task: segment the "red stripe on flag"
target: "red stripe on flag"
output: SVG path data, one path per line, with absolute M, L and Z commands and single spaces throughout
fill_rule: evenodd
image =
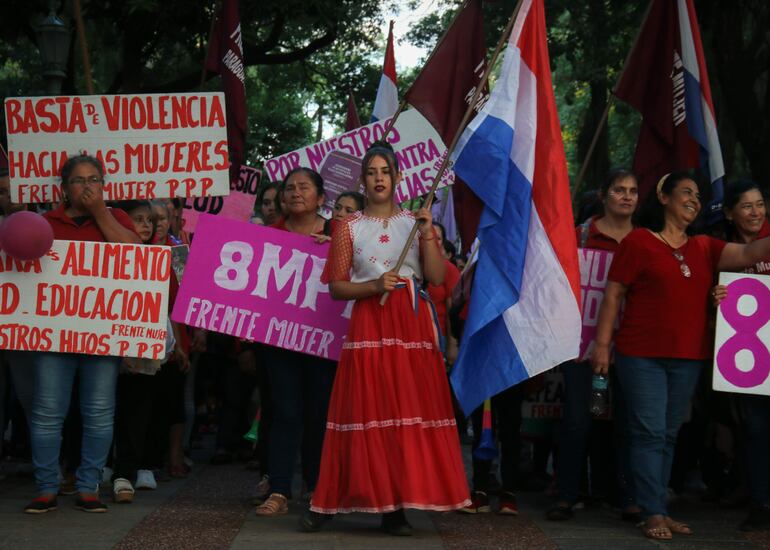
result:
M 535 208 L 556 255 L 569 281 L 578 304 L 580 303 L 580 280 L 576 237 L 574 229 L 569 181 L 559 119 L 553 91 L 547 43 L 543 0 L 533 0 L 517 44 L 521 52 L 522 60 L 530 69 L 536 80 L 537 124 L 535 150 L 535 161 L 532 185 L 532 198 Z
M 396 69 L 394 52 L 393 31 L 394 21 L 390 21 L 389 31 L 383 69 L 383 74 L 389 78 L 393 83 L 397 85 Z

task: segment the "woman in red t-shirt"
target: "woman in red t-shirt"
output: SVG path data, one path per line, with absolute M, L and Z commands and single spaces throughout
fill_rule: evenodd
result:
M 746 459 L 751 505 L 748 517 L 739 525 L 742 531 L 766 530 L 770 528 L 770 440 L 770 397 L 757 395 L 733 394 L 742 419 L 746 441 Z M 724 213 L 727 221 L 727 238 L 730 242 L 750 243 L 770 235 L 770 225 L 766 217 L 767 213 L 764 194 L 756 182 L 749 180 L 739 180 L 726 186 L 723 204 Z M 752 266 L 744 269 L 743 273 L 770 275 L 770 258 L 766 258 Z M 718 285 L 715 289 L 715 300 L 717 304 L 727 296 L 726 286 Z
M 590 399 L 593 372 L 589 363 L 585 362 L 569 362 L 563 366 L 565 390 L 565 404 L 559 436 L 559 454 L 557 482 L 558 496 L 555 505 L 547 511 L 546 517 L 552 521 L 567 520 L 573 518 L 573 507 L 578 501 L 588 442 L 592 429 L 592 418 L 590 410 Z M 622 240 L 634 229 L 632 218 L 638 203 L 638 180 L 632 172 L 622 169 L 611 171 L 599 192 L 603 213 L 588 219 L 576 228 L 578 247 L 615 252 Z M 628 467 L 625 446 L 622 441 L 626 424 L 620 389 L 613 379 L 614 416 L 613 425 L 617 448 L 618 482 L 623 518 L 632 519 L 639 515 L 639 510 L 634 501 L 633 494 L 626 471 Z M 607 474 L 594 468 L 591 473 L 594 480 Z
M 99 482 L 113 438 L 116 381 L 120 361 L 118 357 L 69 353 L 39 352 L 35 358 L 35 385 L 31 414 L 29 420 L 32 458 L 39 495 L 25 507 L 25 513 L 38 514 L 56 509 L 59 486 L 58 475 L 62 428 L 69 408 L 73 385 L 78 374 L 80 408 L 83 430 L 80 464 L 76 473 L 76 507 L 87 512 L 104 512 L 108 509 L 99 499 Z M 60 207 L 45 214 L 56 239 L 124 243 L 140 243 L 131 220 L 124 211 L 107 207 L 104 200 L 104 169 L 99 159 L 86 155 L 71 156 L 61 168 L 63 202 Z
M 700 369 L 711 355 L 708 322 L 709 297 L 716 270 L 734 270 L 750 266 L 770 256 L 770 239 L 761 239 L 748 244 L 726 243 L 707 236 L 689 237 L 687 231 L 702 209 L 698 185 L 688 173 L 678 172 L 663 176 L 648 198 L 640 220 L 642 227 L 630 233 L 621 243 L 614 257 L 603 302 L 600 309 L 595 346 L 591 359 L 595 372 L 607 372 L 610 360 L 610 345 L 620 302 L 625 299 L 624 315 L 615 339 L 617 374 L 628 405 L 631 466 L 637 502 L 646 520 L 643 526 L 646 537 L 662 540 L 670 539 L 673 533 L 692 534 L 689 526 L 672 520 L 667 514 L 667 489 L 676 438 L 698 380 Z

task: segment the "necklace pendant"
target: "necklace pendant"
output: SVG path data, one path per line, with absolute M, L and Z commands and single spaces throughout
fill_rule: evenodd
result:
M 383 220 L 383 228 L 387 229 L 388 227 L 388 219 L 384 219 L 386 220 Z
M 680 269 L 682 273 L 682 275 L 686 278 L 690 278 L 692 274 L 690 269 L 688 265 L 683 263 L 681 264 L 680 265 Z

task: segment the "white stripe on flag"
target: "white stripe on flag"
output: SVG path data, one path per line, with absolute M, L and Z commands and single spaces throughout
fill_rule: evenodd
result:
M 565 357 L 578 356 L 581 334 L 573 328 L 581 325 L 580 312 L 565 272 L 557 257 L 537 212 L 537 206 L 533 203 L 528 230 L 528 242 L 519 301 L 504 313 L 503 317 L 514 344 L 530 377 L 549 369 L 564 361 Z M 534 171 L 537 128 L 537 78 L 523 61 L 517 72 L 519 76 L 512 160 L 532 185 Z M 520 51 L 516 48 L 516 58 L 520 59 Z

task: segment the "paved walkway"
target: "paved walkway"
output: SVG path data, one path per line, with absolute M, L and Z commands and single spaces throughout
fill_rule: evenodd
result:
M 696 502 L 677 503 L 672 511 L 676 518 L 690 522 L 697 533 L 693 537 L 678 536 L 670 544 L 645 540 L 634 526 L 621 522 L 611 510 L 595 507 L 578 512 L 576 520 L 560 523 L 548 522 L 542 517 L 549 501 L 539 493 L 523 493 L 519 495 L 521 514 L 517 518 L 487 514 L 473 516 L 454 513 L 443 514 L 409 511 L 408 516 L 416 531 L 412 538 L 396 538 L 384 534 L 378 529 L 379 517 L 357 514 L 336 517 L 321 533 L 309 534 L 297 532 L 297 520 L 305 505 L 293 502 L 288 515 L 269 519 L 254 516 L 252 500 L 257 476 L 238 463 L 225 466 L 197 466 L 189 479 L 160 483 L 157 491 L 139 491 L 131 505 L 111 505 L 108 514 L 86 514 L 74 508 L 74 497 L 60 497 L 58 511 L 38 516 L 24 515 L 20 510 L 35 493 L 31 477 L 11 475 L 0 481 L 0 548 L 17 550 L 46 548 L 107 549 L 249 549 L 257 547 L 290 549 L 400 549 L 533 548 L 578 550 L 604 547 L 622 549 L 669 547 L 681 549 L 737 549 L 770 548 L 770 534 L 745 536 L 735 529 L 746 511 L 723 511 L 713 505 Z

